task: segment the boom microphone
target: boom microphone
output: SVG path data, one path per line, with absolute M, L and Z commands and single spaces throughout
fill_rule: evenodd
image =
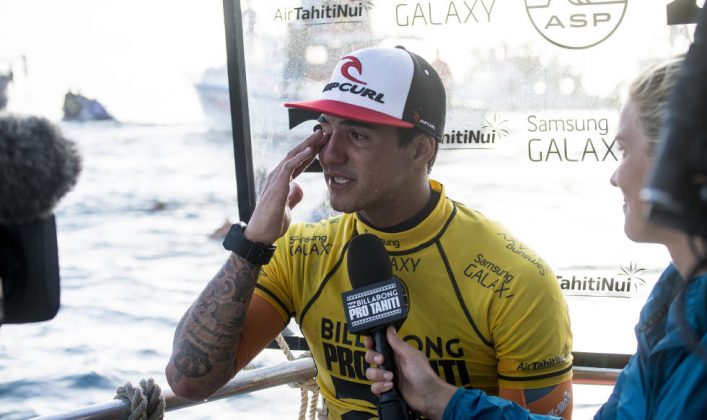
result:
M 75 144 L 62 136 L 58 128 L 45 118 L 5 115 L 0 117 L 0 225 L 13 225 L 22 224 L 49 216 L 58 202 L 75 184 L 83 165 Z
M 19 323 L 45 321 L 54 317 L 58 311 L 60 296 L 58 255 L 55 219 L 51 213 L 58 202 L 75 184 L 82 167 L 82 163 L 75 144 L 62 136 L 58 128 L 44 118 L 0 115 L 0 323 Z
M 342 296 L 349 332 L 373 336 L 376 351 L 382 354 L 384 358 L 383 369 L 394 372 L 393 354 L 386 339 L 386 328 L 390 325 L 400 325 L 406 318 L 408 311 L 408 304 L 404 287 L 399 279 L 392 276 L 391 264 L 386 250 L 381 240 L 373 234 L 363 234 L 355 237 L 350 241 L 347 260 L 349 276 L 353 289 Z M 378 406 L 378 416 L 382 420 L 408 419 L 408 408 L 395 387 L 381 395 Z
M 655 164 L 652 169 L 647 187 L 642 191 L 642 197 L 650 204 L 648 220 L 707 238 L 707 7 L 702 7 L 695 33 L 694 41 L 691 45 L 685 58 L 682 72 L 671 96 L 667 117 L 665 123 L 666 128 L 662 133 Z

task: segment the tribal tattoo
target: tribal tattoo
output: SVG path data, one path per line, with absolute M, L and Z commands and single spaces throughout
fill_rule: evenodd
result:
M 249 263 L 234 254 L 230 254 L 229 258 L 184 316 L 176 329 L 173 353 L 173 360 L 176 373 L 175 378 L 178 382 L 182 377 L 197 378 L 213 376 L 227 376 L 226 381 L 232 376 L 237 352 L 239 338 L 258 275 L 259 267 Z

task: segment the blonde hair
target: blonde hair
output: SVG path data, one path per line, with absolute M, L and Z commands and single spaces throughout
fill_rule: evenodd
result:
M 658 143 L 667 113 L 671 95 L 683 68 L 685 53 L 654 65 L 646 69 L 633 80 L 629 89 L 629 98 L 635 106 L 639 127 L 647 137 L 652 151 Z

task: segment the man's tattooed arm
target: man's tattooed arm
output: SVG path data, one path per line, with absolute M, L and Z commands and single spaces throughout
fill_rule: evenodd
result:
M 166 376 L 173 391 L 179 396 L 190 399 L 204 399 L 211 395 L 231 379 L 235 374 L 235 362 L 239 339 L 259 272 L 259 266 L 253 265 L 231 252 L 228 259 L 217 274 L 210 282 L 180 320 L 175 332 L 172 355 L 166 369 Z

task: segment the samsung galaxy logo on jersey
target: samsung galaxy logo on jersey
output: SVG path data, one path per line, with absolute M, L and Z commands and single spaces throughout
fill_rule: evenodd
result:
M 342 83 L 336 82 L 330 82 L 324 87 L 323 92 L 331 91 L 332 90 L 337 89 L 342 92 L 346 92 L 368 98 L 372 100 L 380 103 L 384 103 L 384 94 L 371 89 L 364 86 L 360 86 L 359 84 L 346 82 Z
M 381 239 L 386 247 L 392 247 L 398 249 L 400 248 L 400 241 L 398 240 L 394 240 L 381 238 Z
M 619 26 L 625 14 L 628 0 L 525 0 L 527 13 L 532 24 L 541 36 L 553 44 L 563 48 L 574 49 L 580 49 L 589 48 L 599 44 L 609 38 Z
M 514 276 L 505 269 L 491 261 L 485 258 L 484 254 L 477 254 L 474 263 L 489 270 L 494 273 L 500 277 L 502 277 L 505 283 L 509 283 L 513 280 Z
M 472 263 L 468 264 L 464 271 L 464 275 L 468 278 L 475 281 L 481 286 L 497 295 L 499 299 L 504 298 L 508 299 L 515 296 L 511 289 L 511 283 L 515 277 L 510 272 L 501 266 L 486 258 L 483 254 L 478 253 Z
M 332 249 L 332 244 L 327 242 L 327 236 L 325 235 L 303 236 L 296 235 L 289 238 L 289 251 L 290 255 L 300 255 L 298 254 L 316 256 L 325 255 L 329 255 Z
M 417 269 L 422 259 L 418 258 L 401 256 L 390 256 L 390 260 L 393 270 L 397 272 L 416 272 Z

